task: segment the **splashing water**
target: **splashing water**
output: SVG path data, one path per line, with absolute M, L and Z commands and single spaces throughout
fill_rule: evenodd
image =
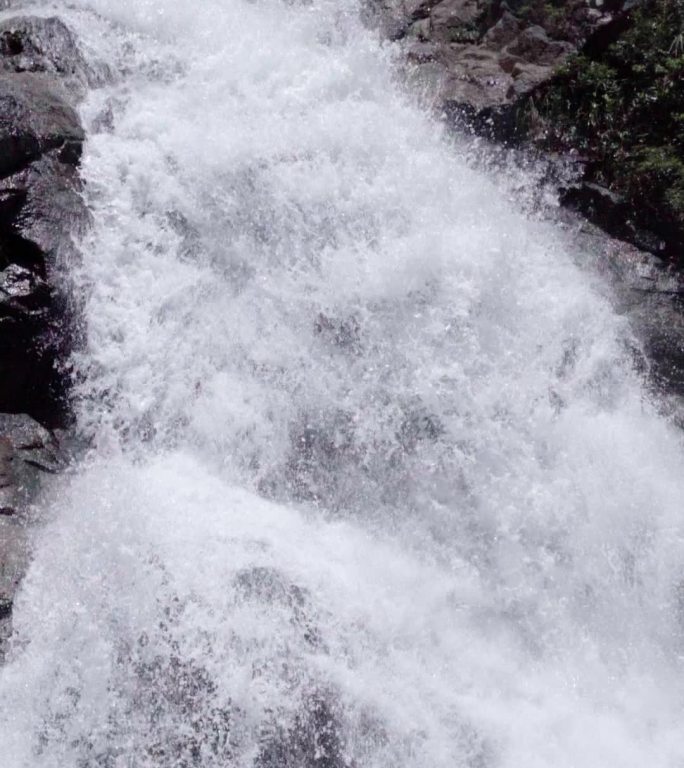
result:
M 112 77 L 91 93 L 81 111 L 90 134 L 82 167 L 94 223 L 84 242 L 78 283 L 86 299 L 87 347 L 79 353 L 79 432 L 93 446 L 77 468 L 47 487 L 33 563 L 17 600 L 13 654 L 0 676 L 0 751 L 3 768 L 290 767 L 640 768 L 684 765 L 682 654 L 684 650 L 684 454 L 680 435 L 658 418 L 629 362 L 630 333 L 553 226 L 524 218 L 494 181 L 469 168 L 462 153 L 403 93 L 392 75 L 395 52 L 360 27 L 354 5 L 320 0 L 306 6 L 275 1 L 62 1 L 29 3 L 32 13 L 59 13 L 75 28 L 91 61 L 107 67 Z

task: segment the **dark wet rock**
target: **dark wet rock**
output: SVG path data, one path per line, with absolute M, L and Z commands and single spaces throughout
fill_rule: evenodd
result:
M 624 197 L 604 186 L 593 182 L 582 181 L 561 189 L 559 199 L 562 205 L 580 213 L 611 236 L 622 239 L 651 254 L 658 255 L 664 251 L 666 244 L 663 238 L 634 222 L 632 206 Z
M 58 20 L 21 18 L 3 22 L 0 31 L 0 115 L 0 411 L 28 413 L 52 427 L 64 424 L 67 417 L 68 374 L 66 361 L 75 336 L 75 311 L 69 295 L 67 269 L 76 256 L 70 236 L 87 219 L 80 194 L 78 167 L 84 136 L 75 107 L 75 95 L 68 87 L 68 78 L 82 72 L 82 60 L 68 29 Z
M 34 493 L 38 485 L 41 472 L 55 473 L 63 467 L 64 461 L 60 447 L 53 435 L 30 417 L 24 414 L 0 414 L 0 505 L 8 515 L 8 510 L 21 511 Z
M 10 264 L 4 271 L 0 272 L 0 316 L 20 316 L 27 317 L 42 313 L 49 301 L 50 291 L 48 284 L 34 273 L 27 269 L 16 264 Z
M 0 186 L 22 203 L 18 210 L 10 210 L 0 219 L 0 411 L 27 412 L 50 426 L 64 425 L 67 413 L 68 376 L 64 366 L 73 340 L 75 314 L 71 308 L 65 267 L 73 258 L 73 248 L 70 237 L 70 225 L 84 215 L 78 191 L 78 177 L 72 167 L 66 169 L 57 157 L 43 157 L 22 173 L 0 182 Z
M 475 39 L 479 36 L 478 32 L 477 23 L 482 11 L 482 3 L 478 0 L 445 0 L 432 8 L 430 14 L 431 23 L 437 34 L 445 34 L 445 39 L 454 42 L 461 42 L 465 39 Z
M 8 19 L 0 23 L 0 68 L 10 72 L 34 72 L 55 74 L 67 79 L 73 79 L 84 82 L 88 79 L 88 68 L 84 58 L 80 51 L 74 33 L 57 17 L 44 18 L 21 16 Z
M 25 414 L 0 414 L 0 506 L 7 511 L 21 512 L 37 488 L 41 472 L 57 472 L 63 464 L 59 446 L 51 433 Z
M 53 442 L 50 432 L 34 420 L 24 414 L 0 414 L 0 434 L 10 439 L 16 450 L 22 450 L 40 448 L 49 448 Z
M 21 73 L 17 74 L 0 74 L 0 177 L 5 178 L 23 169 L 32 161 L 37 159 L 51 150 L 60 149 L 59 159 L 67 165 L 75 165 L 79 161 L 84 134 L 78 117 L 59 81 L 50 75 Z
M 550 77 L 554 68 L 566 54 L 566 44 L 533 47 L 529 41 L 518 36 L 510 47 L 497 48 L 491 44 L 466 44 L 436 45 L 430 38 L 429 47 L 407 44 L 407 55 L 414 65 L 411 77 L 429 85 L 436 93 L 436 102 L 451 123 L 464 127 L 478 134 L 502 141 L 513 141 L 517 136 L 518 111 L 522 100 Z
M 50 472 L 56 472 L 62 467 L 63 461 L 58 443 L 51 432 L 46 429 L 30 417 L 24 414 L 0 414 L 0 435 L 9 442 L 13 449 L 17 460 L 42 470 Z
M 649 381 L 656 391 L 665 397 L 671 416 L 684 427 L 684 275 L 651 254 L 628 244 L 612 241 L 612 247 L 605 248 L 605 261 L 614 278 L 617 290 L 618 308 L 629 316 L 633 326 L 641 340 L 647 361 L 646 367 Z
M 591 221 L 597 224 L 610 233 L 619 236 L 625 224 L 625 217 L 627 209 L 625 200 L 601 185 L 587 182 L 580 182 L 561 190 L 561 203 L 585 216 Z
M 408 29 L 412 23 L 426 16 L 428 4 L 423 0 L 407 0 L 401 3 L 396 3 L 391 0 L 367 0 L 362 5 L 362 18 L 371 26 L 379 29 L 384 36 L 391 40 L 397 40 L 405 36 Z

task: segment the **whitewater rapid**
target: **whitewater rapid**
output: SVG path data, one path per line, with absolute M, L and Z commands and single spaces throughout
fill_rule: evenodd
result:
M 681 434 L 660 417 L 631 363 L 634 335 L 554 225 L 525 217 L 501 185 L 469 166 L 465 153 L 403 90 L 396 73 L 399 52 L 362 27 L 351 0 L 290 3 L 265 0 L 38 1 L 22 4 L 36 14 L 59 14 L 74 28 L 100 81 L 81 108 L 88 135 L 82 170 L 93 225 L 82 241 L 74 279 L 85 303 L 86 346 L 76 353 L 79 439 L 89 447 L 71 471 L 49 483 L 35 512 L 43 520 L 33 545 L 33 562 L 15 604 L 13 651 L 0 676 L 0 765 L 4 768 L 165 768 L 231 766 L 262 768 L 674 768 L 684 765 L 684 520 L 684 451 Z

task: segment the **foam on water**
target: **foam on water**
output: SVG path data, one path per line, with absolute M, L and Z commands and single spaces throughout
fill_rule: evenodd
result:
M 81 0 L 30 5 L 36 13 L 60 13 L 76 28 L 92 62 L 107 65 L 112 79 L 91 93 L 82 109 L 89 135 L 82 169 L 94 224 L 83 242 L 78 284 L 86 297 L 87 348 L 79 352 L 79 429 L 93 447 L 78 467 L 46 488 L 34 561 L 16 603 L 14 654 L 0 677 L 0 753 L 7 768 L 171 766 L 391 766 L 507 768 L 680 766 L 683 762 L 681 656 L 684 639 L 683 454 L 681 436 L 656 416 L 630 363 L 631 335 L 552 226 L 525 219 L 494 181 L 476 172 L 394 82 L 393 52 L 360 27 L 355 8 L 340 3 L 218 2 Z

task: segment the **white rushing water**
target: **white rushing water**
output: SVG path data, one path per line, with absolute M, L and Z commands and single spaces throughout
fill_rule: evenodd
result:
M 681 436 L 657 416 L 629 362 L 630 333 L 552 225 L 526 220 L 495 182 L 473 170 L 394 80 L 394 52 L 362 28 L 348 0 L 316 0 L 311 4 L 232 0 L 61 0 L 31 3 L 32 12 L 61 15 L 76 29 L 92 64 L 109 67 L 110 79 L 90 94 L 82 109 L 89 136 L 82 168 L 94 224 L 82 244 L 88 344 L 74 361 L 80 373 L 79 430 L 92 447 L 77 467 L 47 487 L 33 563 L 16 601 L 14 649 L 0 676 L 0 763 L 3 768 L 163 768 L 231 766 L 262 768 L 673 768 L 684 765 L 684 585 L 683 452 Z

